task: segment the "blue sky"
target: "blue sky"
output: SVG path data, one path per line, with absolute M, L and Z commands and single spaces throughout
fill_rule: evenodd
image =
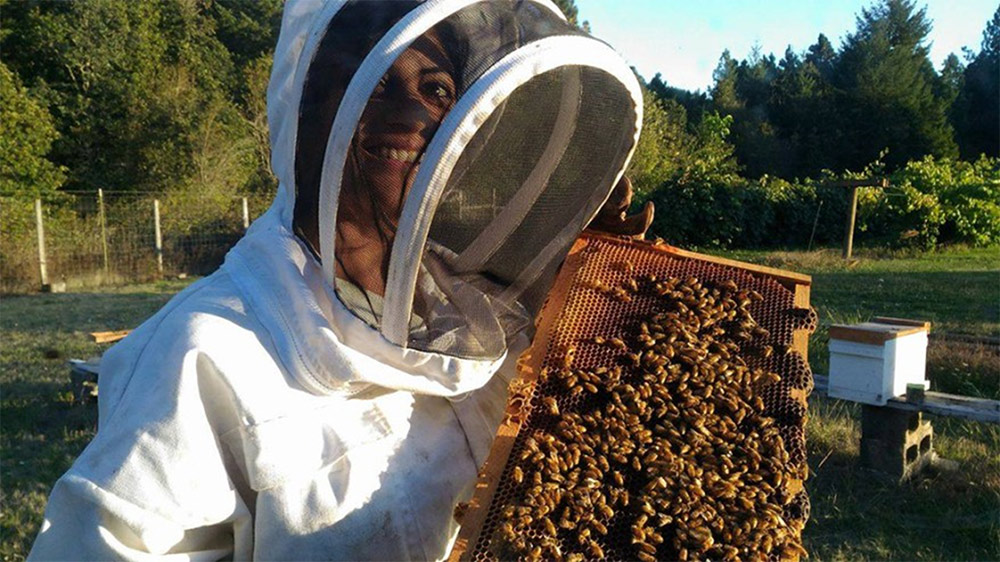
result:
M 659 71 L 669 85 L 692 90 L 706 90 L 712 83 L 711 75 L 723 50 L 727 48 L 736 59 L 744 59 L 756 43 L 764 54 L 773 53 L 780 58 L 789 44 L 799 54 L 815 41 L 819 33 L 824 33 L 838 49 L 842 38 L 856 29 L 855 16 L 874 2 L 867 0 L 576 0 L 580 19 L 590 21 L 593 34 L 611 44 L 648 80 Z M 930 34 L 931 59 L 937 69 L 952 51 L 961 57 L 961 49 L 964 45 L 978 52 L 985 26 L 997 8 L 997 0 L 917 0 L 917 7 L 926 6 L 933 28 Z

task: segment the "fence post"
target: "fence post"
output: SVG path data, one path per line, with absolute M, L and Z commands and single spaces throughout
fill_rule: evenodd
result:
M 242 197 L 242 209 L 243 225 L 245 230 L 249 228 L 249 218 L 248 201 L 246 197 Z
M 820 199 L 815 216 L 811 234 L 809 240 L 807 251 L 811 251 L 814 239 L 815 234 L 818 224 L 821 209 L 824 201 Z
M 105 207 L 104 202 L 103 189 L 99 188 L 98 193 L 99 219 L 100 223 L 104 270 L 106 275 L 109 273 L 109 258 L 107 236 Z
M 159 200 L 154 198 L 154 217 L 155 239 L 155 249 L 157 261 L 158 273 L 163 274 L 163 256 L 161 230 Z
M 41 290 L 45 291 L 49 290 L 50 286 L 48 281 L 46 260 L 45 239 L 44 234 L 42 206 L 41 199 L 35 199 L 35 208 L 38 248 L 39 265 L 41 284 Z
M 850 260 L 852 256 L 853 244 L 853 237 L 857 211 L 858 190 L 858 186 L 852 186 L 851 188 L 847 221 L 845 227 L 845 237 L 843 255 L 844 259 Z

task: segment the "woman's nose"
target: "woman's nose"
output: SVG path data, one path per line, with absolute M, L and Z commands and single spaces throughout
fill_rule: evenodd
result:
M 432 117 L 428 108 L 423 101 L 411 95 L 398 95 L 387 101 L 384 108 L 386 125 L 393 129 L 411 132 L 419 132 L 432 126 Z

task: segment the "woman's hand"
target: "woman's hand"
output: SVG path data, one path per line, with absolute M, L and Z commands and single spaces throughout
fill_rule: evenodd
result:
M 631 203 L 633 192 L 631 181 L 623 175 L 602 208 L 586 228 L 590 230 L 611 234 L 643 239 L 653 220 L 654 212 L 653 202 L 647 202 L 642 211 L 634 215 L 627 216 L 626 213 Z

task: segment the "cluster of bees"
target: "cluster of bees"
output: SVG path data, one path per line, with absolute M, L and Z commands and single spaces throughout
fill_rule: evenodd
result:
M 748 307 L 762 295 L 738 287 L 734 282 L 704 283 L 693 277 L 686 279 L 631 276 L 619 285 L 589 287 L 623 303 L 643 296 L 654 300 L 653 311 L 619 333 L 592 337 L 560 350 L 540 374 L 532 416 L 546 416 L 524 439 L 507 468 L 516 488 L 501 508 L 493 539 L 500 557 L 575 561 L 610 557 L 645 561 L 706 559 L 733 560 L 796 558 L 805 555 L 798 533 L 784 518 L 784 507 L 793 499 L 784 483 L 797 475 L 773 418 L 766 416 L 759 390 L 780 380 L 778 374 L 749 366 L 743 357 L 748 353 L 768 355 L 775 351 L 762 343 L 769 335 L 751 316 Z M 600 346 L 602 366 L 583 368 L 576 365 L 577 347 Z

